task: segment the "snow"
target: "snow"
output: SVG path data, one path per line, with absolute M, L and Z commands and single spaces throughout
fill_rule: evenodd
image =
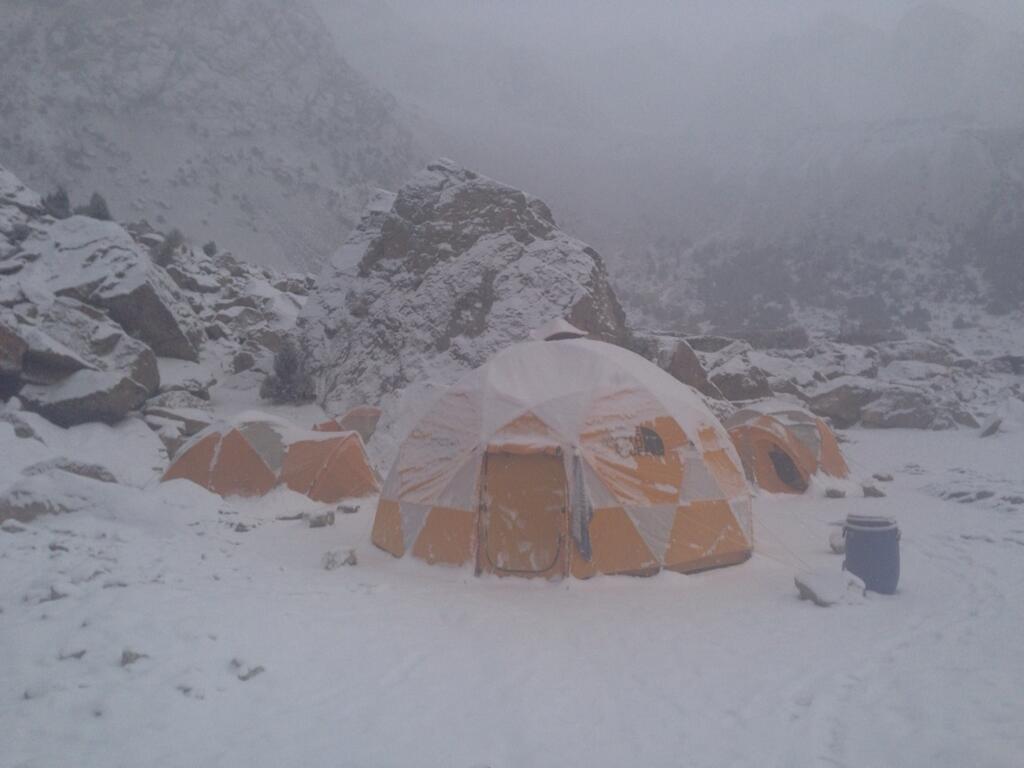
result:
M 155 485 L 141 425 L 38 430 L 53 450 L 102 461 L 134 485 L 114 485 L 76 478 L 50 484 L 55 494 L 74 492 L 81 510 L 0 529 L 0 720 L 4 735 L 4 766 L 78 765 L 231 766 L 416 765 L 420 766 L 623 765 L 1014 766 L 1024 746 L 1024 659 L 1015 640 L 1024 631 L 1023 505 L 943 500 L 941 491 L 968 474 L 974 487 L 1024 492 L 1024 435 L 1006 432 L 982 441 L 974 432 L 850 431 L 844 448 L 855 474 L 892 473 L 884 499 L 759 496 L 755 501 L 756 555 L 741 566 L 690 576 L 667 573 L 648 579 L 613 577 L 555 583 L 474 577 L 471 572 L 394 559 L 368 544 L 374 501 L 323 529 L 285 518 L 322 508 L 299 495 L 281 490 L 259 501 L 223 500 L 185 481 Z M 848 513 L 892 514 L 902 527 L 902 575 L 899 594 L 844 601 L 825 610 L 799 599 L 792 579 L 802 571 L 839 571 L 841 557 L 829 552 L 828 535 Z M 0 422 L 0 451 L 26 466 L 43 458 L 40 444 Z M 324 556 L 353 549 L 359 565 L 325 570 Z

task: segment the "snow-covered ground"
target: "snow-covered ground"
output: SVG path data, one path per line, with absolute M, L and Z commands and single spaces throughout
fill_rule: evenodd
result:
M 374 500 L 330 527 L 314 529 L 288 517 L 311 508 L 306 498 L 282 491 L 260 501 L 222 500 L 182 481 L 154 486 L 154 459 L 129 425 L 116 429 L 92 426 L 67 432 L 66 452 L 131 466 L 121 485 L 76 480 L 82 511 L 0 527 L 0 766 L 492 766 L 1019 766 L 1024 743 L 1024 433 L 978 439 L 977 432 L 851 431 L 845 449 L 856 474 L 892 473 L 883 499 L 759 498 L 754 506 L 758 554 L 744 565 L 692 576 L 665 573 L 650 579 L 612 577 L 554 583 L 475 577 L 469 572 L 395 560 L 368 543 Z M 852 512 L 895 514 L 902 528 L 903 574 L 897 596 L 869 595 L 824 610 L 798 598 L 792 577 L 805 567 L 840 569 L 841 557 L 828 552 L 830 525 Z M 12 478 L 36 445 L 0 422 L 0 449 Z M 358 565 L 324 569 L 324 554 L 357 550 Z

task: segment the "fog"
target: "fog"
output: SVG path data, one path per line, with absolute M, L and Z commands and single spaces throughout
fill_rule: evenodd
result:
M 719 232 L 798 227 L 810 217 L 834 219 L 840 209 L 863 208 L 850 218 L 859 229 L 901 230 L 924 199 L 938 216 L 954 205 L 945 189 L 934 189 L 934 179 L 966 175 L 968 186 L 979 171 L 970 157 L 928 169 L 926 188 L 905 191 L 908 196 L 876 207 L 864 199 L 866 187 L 919 171 L 909 156 L 972 155 L 974 149 L 950 142 L 965 131 L 1002 132 L 1024 125 L 1024 5 L 1012 0 L 933 3 L 869 0 L 858 2 L 823 0 L 680 2 L 443 0 L 319 0 L 344 56 L 373 82 L 395 94 L 431 154 L 442 154 L 547 198 L 560 220 L 609 252 L 625 251 L 643 240 L 683 237 L 693 241 Z M 827 211 L 817 210 L 823 183 L 838 197 Z M 780 210 L 779 195 L 793 199 Z

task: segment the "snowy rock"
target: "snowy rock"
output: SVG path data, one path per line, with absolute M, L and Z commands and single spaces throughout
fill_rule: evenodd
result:
M 930 428 L 935 422 L 939 412 L 932 399 L 922 391 L 885 392 L 863 408 L 861 412 L 861 422 L 863 426 L 881 428 L 901 428 L 924 429 Z
M 143 408 L 147 423 L 162 428 L 168 421 L 177 422 L 180 434 L 185 437 L 191 437 L 206 428 L 215 420 L 209 407 L 209 403 L 187 392 L 178 390 L 165 393 L 148 401 Z
M 863 597 L 865 589 L 864 583 L 856 576 L 844 571 L 825 569 L 801 572 L 794 579 L 800 599 L 810 600 L 820 607 L 825 607 L 846 602 L 859 602 Z
M 82 462 L 61 456 L 52 459 L 34 464 L 24 469 L 21 473 L 26 476 L 45 474 L 55 471 L 65 472 L 105 483 L 117 483 L 118 481 L 115 475 L 106 468 L 98 464 Z
M 358 561 L 355 549 L 350 549 L 344 556 L 340 550 L 332 550 L 325 553 L 321 560 L 321 564 L 324 570 L 331 571 L 335 570 L 341 567 L 358 565 Z
M 158 362 L 161 382 L 160 389 L 161 394 L 178 391 L 183 391 L 205 401 L 210 399 L 210 389 L 217 384 L 217 379 L 207 367 L 185 361 L 163 358 L 159 358 Z
M 321 398 L 335 412 L 360 403 L 374 403 L 414 381 L 426 379 L 450 380 L 462 371 L 478 366 L 497 350 L 526 338 L 535 327 L 561 317 L 597 338 L 622 344 L 629 339 L 623 312 L 611 288 L 601 257 L 590 247 L 558 229 L 547 206 L 541 200 L 441 160 L 417 175 L 395 195 L 382 194 L 369 205 L 361 224 L 333 259 L 299 317 L 303 342 L 310 351 Z
M 773 393 L 766 374 L 763 370 L 755 366 L 751 366 L 744 371 L 717 370 L 712 373 L 710 378 L 711 382 L 721 393 L 725 398 L 732 402 L 745 401 L 771 397 Z
M 305 518 L 310 528 L 320 528 L 334 525 L 336 519 L 334 510 L 328 510 L 319 512 L 306 514 Z
M 844 376 L 834 380 L 811 395 L 808 405 L 816 415 L 831 419 L 838 428 L 847 428 L 853 426 L 860 420 L 863 408 L 882 395 L 878 383 L 862 377 Z
M 933 340 L 903 340 L 882 343 L 874 346 L 879 353 L 884 365 L 896 361 L 913 361 L 950 367 L 958 359 L 962 357 L 953 347 L 941 344 Z
M 47 240 L 34 244 L 33 264 L 24 271 L 23 280 L 41 282 L 54 293 L 73 297 L 88 304 L 105 309 L 126 332 L 150 345 L 158 355 L 197 360 L 198 324 L 179 295 L 173 281 L 151 261 L 148 255 L 118 223 L 97 220 L 82 216 L 73 216 L 69 219 L 57 221 L 49 228 Z
M 70 298 L 40 295 L 38 305 L 19 305 L 19 311 L 8 313 L 5 326 L 20 338 L 25 346 L 20 377 L 24 384 L 19 393 L 24 406 L 64 426 L 96 420 L 114 423 L 136 407 L 159 387 L 159 374 L 152 350 L 145 344 L 128 336 L 102 312 Z
M 24 339 L 4 322 L 0 315 L 0 400 L 5 400 L 17 392 L 20 385 L 20 377 L 23 367 L 23 359 L 28 346 Z
M 41 385 L 31 384 L 24 387 L 19 394 L 26 408 L 42 415 L 56 424 L 67 427 L 94 421 L 115 424 L 144 403 L 149 393 L 145 387 L 129 376 L 121 373 L 87 370 L 82 370 L 74 373 L 59 383 L 52 385 Z
M 718 387 L 711 383 L 704 368 L 695 352 L 686 341 L 680 340 L 676 345 L 666 369 L 676 379 L 696 389 L 709 397 L 716 399 L 726 399 Z

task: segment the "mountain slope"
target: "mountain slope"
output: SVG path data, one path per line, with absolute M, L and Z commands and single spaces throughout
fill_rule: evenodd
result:
M 106 195 L 117 217 L 179 227 L 199 239 L 213 239 L 251 261 L 303 267 L 318 266 L 343 239 L 374 186 L 395 186 L 413 167 L 415 152 L 411 137 L 398 118 L 394 99 L 368 85 L 339 55 L 314 9 L 304 0 L 168 0 L 157 4 L 143 0 L 72 0 L 38 3 L 4 0 L 0 5 L 0 46 L 6 58 L 0 76 L 0 148 L 11 167 L 28 183 L 39 190 L 65 184 L 78 201 L 95 189 Z

